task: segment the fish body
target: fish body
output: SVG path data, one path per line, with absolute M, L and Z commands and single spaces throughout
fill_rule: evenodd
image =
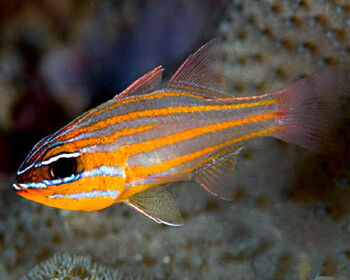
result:
M 349 92 L 349 65 L 345 64 L 325 69 L 286 88 L 269 94 L 245 97 L 231 97 L 226 94 L 222 80 L 218 78 L 214 64 L 217 43 L 210 41 L 186 60 L 164 88 L 160 88 L 163 68 L 158 67 L 143 76 L 114 98 L 86 112 L 55 133 L 46 137 L 35 145 L 17 172 L 16 182 L 13 186 L 16 192 L 28 199 L 62 209 L 91 211 L 105 208 L 115 203 L 124 202 L 157 222 L 172 225 L 182 225 L 181 214 L 164 186 L 172 182 L 194 180 L 211 193 L 225 199 L 230 199 L 235 185 L 234 181 L 235 167 L 239 153 L 249 139 L 264 136 L 272 136 L 317 151 L 330 142 L 329 128 L 332 124 L 331 112 L 338 107 L 340 96 Z

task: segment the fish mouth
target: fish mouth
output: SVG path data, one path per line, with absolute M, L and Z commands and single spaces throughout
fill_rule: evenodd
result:
M 25 191 L 32 189 L 45 189 L 48 187 L 43 183 L 37 182 L 23 183 L 19 183 L 17 182 L 12 185 L 13 188 L 16 192 Z
M 23 191 L 27 189 L 28 188 L 25 184 L 17 183 L 13 183 L 12 186 L 13 189 L 17 192 Z

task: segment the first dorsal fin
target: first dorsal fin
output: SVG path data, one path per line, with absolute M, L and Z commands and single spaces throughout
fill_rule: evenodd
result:
M 189 56 L 176 72 L 166 86 L 171 88 L 195 91 L 203 94 L 209 97 L 226 97 L 227 88 L 224 81 L 223 77 L 216 64 L 218 60 L 219 49 L 218 46 L 218 40 L 214 39 L 209 41 L 193 54 Z
M 171 194 L 166 190 L 164 186 L 154 187 L 145 191 L 135 194 L 127 199 L 125 202 L 127 204 L 141 213 L 155 221 L 155 222 L 173 226 L 179 226 L 183 225 L 183 220 L 180 212 Z
M 162 81 L 162 74 L 163 70 L 162 66 L 159 66 L 147 73 L 138 79 L 122 92 L 114 97 L 114 99 L 117 99 L 121 97 L 140 95 L 149 93 L 154 90 L 158 89 Z

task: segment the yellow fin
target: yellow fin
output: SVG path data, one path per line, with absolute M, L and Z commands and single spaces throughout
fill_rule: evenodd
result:
M 127 204 L 141 213 L 146 216 L 158 223 L 161 223 L 172 226 L 179 226 L 183 225 L 183 219 L 179 210 L 171 194 L 166 190 L 164 186 L 159 187 L 154 187 L 145 191 L 136 194 L 127 199 L 125 202 Z

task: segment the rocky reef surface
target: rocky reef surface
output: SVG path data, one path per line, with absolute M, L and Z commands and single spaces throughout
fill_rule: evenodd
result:
M 313 280 L 318 276 L 335 276 L 339 279 L 350 279 L 350 210 L 349 149 L 340 157 L 313 154 L 300 148 L 272 139 L 258 139 L 251 141 L 240 157 L 236 172 L 238 187 L 233 202 L 221 201 L 211 196 L 194 183 L 179 183 L 169 187 L 185 217 L 185 226 L 177 228 L 158 225 L 123 205 L 116 205 L 98 212 L 71 212 L 54 209 L 24 200 L 10 190 L 15 168 L 38 138 L 52 131 L 94 102 L 107 100 L 117 88 L 115 78 L 121 79 L 122 88 L 153 64 L 166 63 L 174 70 L 189 52 L 211 37 L 217 37 L 223 41 L 223 53 L 219 62 L 230 90 L 237 95 L 257 94 L 276 90 L 327 65 L 350 59 L 350 6 L 348 1 L 324 0 L 274 1 L 232 0 L 222 2 L 219 8 L 210 1 L 165 1 L 163 6 L 154 6 L 151 1 L 136 1 L 132 4 L 111 5 L 109 1 L 93 2 L 83 7 L 73 0 L 71 5 L 39 6 L 32 1 L 27 1 L 15 9 L 0 3 L 1 19 L 1 52 L 6 59 L 0 61 L 0 220 L 0 279 L 107 279 L 291 279 Z M 197 23 L 190 31 L 171 20 L 175 36 L 169 49 L 153 51 L 150 44 L 146 49 L 141 43 L 143 38 L 154 38 L 158 46 L 164 41 L 162 34 L 169 30 L 159 28 L 157 24 L 171 18 L 169 11 L 177 8 L 177 17 L 186 11 L 193 17 L 186 17 L 181 21 L 189 24 L 194 16 L 199 16 Z M 106 62 L 118 51 L 129 58 L 127 67 L 121 56 L 113 56 L 121 64 L 116 72 L 110 71 L 115 66 Z M 341 136 L 350 144 L 348 113 L 346 112 Z M 212 11 L 219 11 L 215 21 L 208 21 Z M 97 65 L 94 69 L 103 69 L 97 73 L 85 70 L 92 65 Z M 151 16 L 160 13 L 166 14 L 155 22 Z M 159 51 L 165 55 L 151 60 Z M 137 74 L 131 65 L 139 65 Z M 65 76 L 67 64 L 71 72 Z M 156 26 L 159 33 L 151 35 Z M 135 35 L 124 38 L 129 31 Z M 56 69 L 52 73 L 43 69 Z M 166 50 L 173 56 L 165 56 Z

